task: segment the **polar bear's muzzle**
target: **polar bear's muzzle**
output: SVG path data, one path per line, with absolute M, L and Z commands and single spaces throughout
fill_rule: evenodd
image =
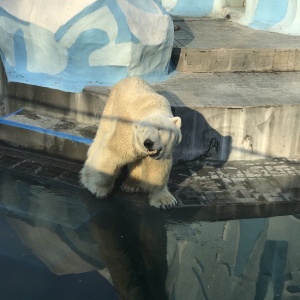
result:
M 147 139 L 144 141 L 144 145 L 147 150 L 148 155 L 151 157 L 158 157 L 162 149 L 161 148 L 159 149 L 153 149 L 154 142 L 149 139 Z

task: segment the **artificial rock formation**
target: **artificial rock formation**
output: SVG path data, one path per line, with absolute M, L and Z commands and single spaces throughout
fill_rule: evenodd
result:
M 166 13 L 158 0 L 141 1 L 133 0 L 55 0 L 51 1 L 45 0 L 36 1 L 32 0 L 2 0 L 0 10 L 0 53 L 9 81 L 19 82 L 60 89 L 66 91 L 79 92 L 85 85 L 110 85 L 128 76 L 137 75 L 151 81 L 157 81 L 167 76 L 169 69 L 169 64 L 173 43 L 173 25 L 171 17 Z

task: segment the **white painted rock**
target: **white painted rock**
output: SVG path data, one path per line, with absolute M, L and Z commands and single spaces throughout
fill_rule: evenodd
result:
M 0 52 L 9 81 L 19 82 L 60 89 L 67 91 L 80 92 L 85 85 L 111 85 L 123 78 L 133 75 L 139 75 L 150 81 L 158 81 L 167 77 L 174 36 L 172 20 L 162 7 L 159 0 L 140 1 L 136 0 L 112 0 L 108 1 L 82 0 L 38 0 L 2 0 L 0 10 Z

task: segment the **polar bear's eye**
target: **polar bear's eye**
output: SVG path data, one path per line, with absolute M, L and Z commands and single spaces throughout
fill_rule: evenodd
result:
M 163 129 L 160 127 L 158 127 L 157 130 L 160 131 Z

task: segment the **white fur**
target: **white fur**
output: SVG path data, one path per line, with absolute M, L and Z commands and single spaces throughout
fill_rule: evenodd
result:
M 181 119 L 172 115 L 169 103 L 165 98 L 154 91 L 148 83 L 137 77 L 131 77 L 121 81 L 113 87 L 102 116 L 96 136 L 87 154 L 87 159 L 81 172 L 81 181 L 85 187 L 98 197 L 105 197 L 112 191 L 115 179 L 123 166 L 127 165 L 129 169 L 129 175 L 120 188 L 127 192 L 148 192 L 150 205 L 160 208 L 170 207 L 176 205 L 176 199 L 168 192 L 167 183 L 172 163 L 172 151 L 181 140 Z M 144 144 L 148 138 L 154 143 L 150 151 L 157 151 L 156 157 L 150 155 Z

